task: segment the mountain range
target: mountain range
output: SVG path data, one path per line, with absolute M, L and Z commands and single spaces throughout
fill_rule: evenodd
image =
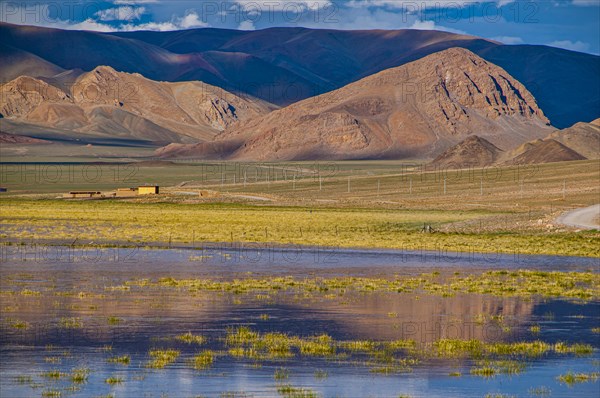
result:
M 119 71 L 141 74 L 149 79 L 163 81 L 189 81 L 198 80 L 234 93 L 243 93 L 282 106 L 337 89 L 375 73 L 411 62 L 433 53 L 454 47 L 466 48 L 489 62 L 498 65 L 523 84 L 534 96 L 552 124 L 558 128 L 568 127 L 577 122 L 590 122 L 600 116 L 600 57 L 592 55 L 537 45 L 506 45 L 476 37 L 436 31 L 414 30 L 374 30 L 362 31 L 318 30 L 303 28 L 274 28 L 256 31 L 243 31 L 209 28 L 167 32 L 150 32 L 146 31 L 109 33 L 64 30 L 0 23 L 0 56 L 3 60 L 0 70 L 0 79 L 6 82 L 21 75 L 49 77 L 66 70 L 89 71 L 103 64 Z
M 347 31 L 276 28 L 252 32 L 216 29 L 199 29 L 174 32 L 101 33 L 0 24 L 1 79 L 0 128 L 4 144 L 52 142 L 158 147 L 157 156 L 274 161 L 317 159 L 434 159 L 440 163 L 461 163 L 460 156 L 478 151 L 474 163 L 507 162 L 537 147 L 562 154 L 571 150 L 582 158 L 593 158 L 598 133 L 594 124 L 586 123 L 600 117 L 600 57 L 542 46 L 510 46 L 475 37 L 435 31 L 400 30 Z
M 259 99 L 242 98 L 210 85 L 200 82 L 158 82 L 147 79 L 141 75 L 118 72 L 108 66 L 101 66 L 80 75 L 69 85 L 52 84 L 62 78 L 65 72 L 52 78 L 37 78 L 21 76 L 1 86 L 3 100 L 0 106 L 0 112 L 5 118 L 2 122 L 3 130 L 26 135 L 33 130 L 38 138 L 59 138 L 63 140 L 83 140 L 88 143 L 117 142 L 133 144 L 164 145 L 175 142 L 192 142 L 210 140 L 221 131 L 234 122 L 268 113 L 275 107 Z

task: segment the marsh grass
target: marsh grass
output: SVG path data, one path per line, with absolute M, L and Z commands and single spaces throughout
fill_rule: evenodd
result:
M 59 379 L 64 377 L 68 375 L 57 370 L 50 370 L 52 371 L 48 371 L 41 374 L 42 377 L 50 379 Z
M 213 351 L 209 350 L 205 350 L 194 356 L 193 361 L 194 368 L 197 370 L 203 370 L 208 368 L 212 366 L 214 362 L 216 355 Z
M 146 367 L 156 369 L 162 369 L 168 365 L 176 361 L 180 354 L 180 351 L 172 349 L 162 350 L 157 349 L 149 351 L 149 356 L 153 359 L 148 363 L 147 363 Z
M 83 327 L 83 323 L 81 319 L 77 317 L 64 317 L 59 320 L 59 327 L 65 329 L 80 329 Z
M 112 316 L 107 319 L 107 323 L 110 325 L 118 325 L 124 320 L 118 317 Z
M 50 239 L 71 240 L 76 236 L 83 240 L 101 241 L 109 245 L 121 245 L 125 242 L 190 242 L 194 239 L 203 241 L 230 242 L 232 233 L 236 241 L 245 242 L 296 244 L 338 247 L 359 247 L 438 250 L 462 252 L 508 253 L 600 256 L 597 234 L 567 232 L 554 233 L 543 230 L 522 230 L 511 225 L 499 230 L 498 223 L 490 222 L 491 230 L 480 231 L 471 228 L 457 230 L 450 227 L 459 223 L 468 223 L 477 220 L 512 215 L 506 212 L 474 210 L 401 209 L 323 208 L 311 213 L 313 207 L 293 206 L 263 206 L 220 204 L 151 203 L 108 201 L 91 201 L 69 202 L 57 200 L 31 200 L 18 198 L 2 198 L 0 212 L 6 235 L 15 239 L 28 240 L 36 236 L 43 236 Z M 424 223 L 435 226 L 439 231 L 424 240 L 420 230 Z M 231 224 L 231 219 L 236 219 L 235 228 Z M 196 223 L 201 218 L 204 223 Z
M 62 394 L 61 391 L 57 390 L 44 390 L 43 392 L 42 390 L 41 396 L 47 398 L 56 398 L 61 397 Z
M 277 391 L 282 397 L 287 398 L 316 398 L 320 396 L 317 393 L 309 389 L 295 387 L 289 384 L 284 384 L 286 385 L 281 385 L 277 386 Z
M 593 381 L 597 381 L 600 376 L 600 373 L 596 372 L 588 373 L 577 373 L 569 372 L 558 376 L 557 379 L 560 382 L 571 386 L 575 384 Z
M 74 369 L 70 375 L 70 379 L 73 383 L 80 384 L 87 382 L 90 373 L 89 369 Z
M 12 328 L 25 330 L 29 329 L 30 325 L 29 323 L 24 321 L 17 320 L 12 322 L 11 321 L 10 325 Z
M 541 327 L 538 325 L 532 325 L 529 329 L 531 333 L 535 334 L 539 334 L 541 330 Z
M 483 294 L 502 297 L 517 297 L 530 298 L 535 296 L 567 298 L 577 300 L 589 300 L 600 299 L 600 274 L 589 272 L 574 272 L 519 270 L 510 271 L 498 270 L 468 275 L 468 276 L 455 275 L 443 278 L 434 274 L 422 274 L 418 276 L 398 276 L 394 279 L 356 277 L 310 278 L 276 277 L 266 277 L 262 279 L 247 278 L 230 281 L 203 279 L 176 279 L 172 277 L 163 277 L 156 280 L 143 279 L 127 281 L 122 285 L 113 288 L 125 288 L 154 289 L 171 288 L 179 290 L 186 289 L 190 294 L 198 292 L 226 292 L 238 295 L 254 293 L 256 297 L 269 297 L 286 292 L 300 293 L 309 296 L 322 295 L 325 291 L 334 298 L 341 297 L 350 292 L 368 293 L 383 292 L 410 293 L 424 293 L 432 295 L 442 296 L 458 294 Z M 501 316 L 491 316 L 490 321 L 505 327 L 504 320 Z M 487 318 L 480 315 L 475 319 L 479 322 L 486 322 Z
M 275 380 L 279 380 L 288 379 L 290 374 L 290 373 L 289 369 L 285 368 L 277 368 L 275 371 L 274 376 L 273 376 Z
M 529 395 L 534 396 L 543 397 L 547 397 L 551 396 L 552 392 L 550 388 L 543 386 L 539 386 L 541 387 L 533 387 L 528 390 Z
M 21 384 L 28 384 L 33 382 L 33 380 L 32 376 L 28 375 L 19 375 L 14 378 L 14 379 L 16 383 Z
M 514 375 L 522 373 L 526 367 L 525 362 L 507 359 L 502 360 L 483 360 L 476 362 L 476 366 L 471 369 L 470 373 L 473 375 L 485 377 L 492 377 L 498 374 Z
M 206 338 L 204 336 L 200 335 L 195 335 L 190 332 L 180 335 L 176 336 L 175 339 L 182 342 L 189 344 L 194 344 L 201 345 L 205 343 L 206 342 Z
M 485 366 L 481 367 L 472 368 L 469 372 L 473 375 L 480 376 L 487 378 L 495 376 L 497 373 L 496 369 L 492 367 L 488 366 Z
M 314 375 L 315 379 L 320 380 L 321 380 L 325 379 L 329 377 L 329 373 L 327 371 L 319 369 L 318 369 L 314 371 Z
M 131 360 L 129 355 L 124 355 L 120 356 L 116 356 L 112 357 L 107 360 L 110 363 L 116 363 L 124 365 L 129 365 Z
M 111 385 L 121 384 L 125 381 L 124 380 L 122 377 L 112 376 L 106 379 L 105 378 L 105 383 Z

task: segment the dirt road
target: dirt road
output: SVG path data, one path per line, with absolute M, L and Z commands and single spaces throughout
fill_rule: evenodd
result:
M 570 211 L 563 214 L 556 219 L 557 222 L 564 225 L 585 229 L 595 229 L 600 230 L 600 204 Z

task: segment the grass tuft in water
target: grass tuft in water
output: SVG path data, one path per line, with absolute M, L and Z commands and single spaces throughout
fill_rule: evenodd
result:
M 83 369 L 74 369 L 71 374 L 70 378 L 73 383 L 80 384 L 84 383 L 87 381 L 90 372 L 89 369 L 81 368 Z
M 112 357 L 107 360 L 110 363 L 116 363 L 124 365 L 129 365 L 130 363 L 130 356 L 128 355 L 124 355 L 122 356 L 116 356 Z
M 559 382 L 564 383 L 571 386 L 575 384 L 593 381 L 597 381 L 600 376 L 600 373 L 596 372 L 590 373 L 578 373 L 568 372 L 568 373 L 558 376 L 557 379 Z
M 106 379 L 105 378 L 105 383 L 111 385 L 122 384 L 124 381 L 125 380 L 121 377 L 112 376 Z
M 150 357 L 154 359 L 145 366 L 149 368 L 161 369 L 172 363 L 176 361 L 180 354 L 180 351 L 171 349 L 165 350 L 155 350 L 151 350 L 149 353 Z
M 201 345 L 205 343 L 206 342 L 206 338 L 204 336 L 200 335 L 195 335 L 190 332 L 180 335 L 176 336 L 175 339 L 182 342 L 189 344 L 196 344 Z
M 213 364 L 215 356 L 214 352 L 210 350 L 205 350 L 194 356 L 194 368 L 198 370 L 203 370 L 209 368 Z

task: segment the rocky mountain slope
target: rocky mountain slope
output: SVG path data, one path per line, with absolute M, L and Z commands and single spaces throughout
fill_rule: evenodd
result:
M 434 157 L 470 135 L 476 134 L 503 148 L 512 148 L 532 139 L 543 137 L 553 130 L 533 97 L 524 86 L 499 67 L 488 62 L 467 50 L 459 48 L 452 48 L 426 57 L 417 61 L 381 72 L 329 93 L 299 102 L 261 117 L 248 120 L 224 131 L 216 139 L 227 152 L 220 155 L 225 158 L 249 160 L 351 159 L 398 158 L 421 158 Z M 164 156 L 201 155 L 215 152 L 214 147 L 207 149 L 206 145 L 169 146 L 158 152 Z
M 32 125 L 62 131 L 80 139 L 88 136 L 147 142 L 159 145 L 174 142 L 195 142 L 212 139 L 216 134 L 237 121 L 268 113 L 274 107 L 261 100 L 240 97 L 201 82 L 185 82 L 173 83 L 152 81 L 139 74 L 122 73 L 106 66 L 100 66 L 87 73 L 82 73 L 70 84 L 56 84 L 62 81 L 60 77 L 44 79 L 22 76 L 0 86 L 3 100 L 0 106 L 0 113 L 3 118 L 3 128 L 9 132 L 25 134 L 33 130 Z

